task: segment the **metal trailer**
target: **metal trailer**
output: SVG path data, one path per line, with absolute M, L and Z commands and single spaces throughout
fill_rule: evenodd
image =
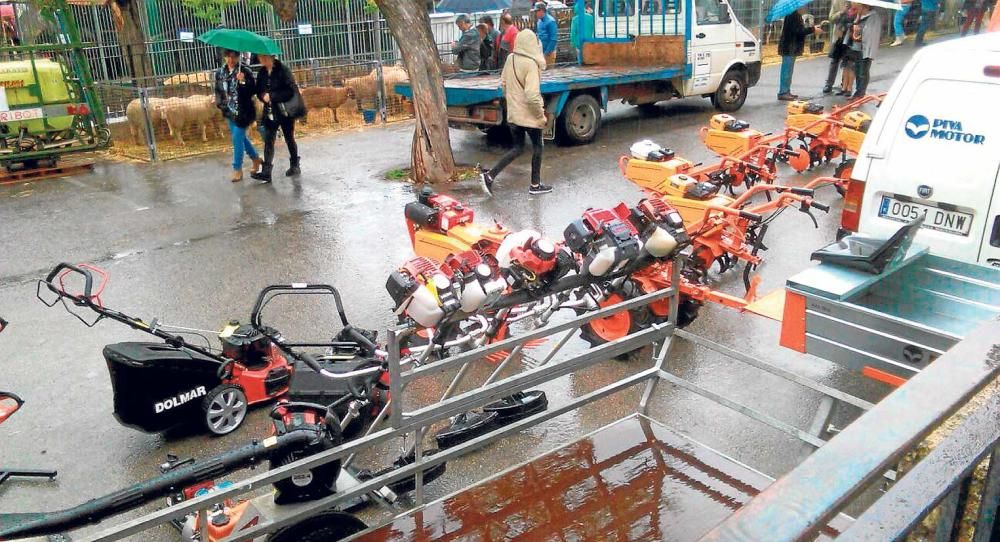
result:
M 6 2 L 12 15 L 3 22 L 4 41 L 0 46 L 0 162 L 9 171 L 17 168 L 54 167 L 58 158 L 66 154 L 105 148 L 110 142 L 110 133 L 105 122 L 103 107 L 95 90 L 84 49 L 73 14 L 64 0 L 53 0 L 40 3 L 23 0 Z
M 898 386 L 928 366 L 969 334 L 982 322 L 1000 315 L 1000 268 L 991 268 L 930 255 L 926 247 L 911 246 L 900 264 L 876 275 L 829 263 L 822 263 L 787 279 L 781 338 L 782 346 L 829 360 L 891 385 Z
M 718 109 L 732 111 L 741 108 L 749 87 L 759 82 L 761 63 L 759 43 L 752 33 L 740 24 L 726 0 L 650 0 L 643 3 L 599 0 L 590 19 L 595 26 L 594 37 L 582 39 L 582 49 L 575 52 L 576 62 L 552 65 L 542 73 L 541 84 L 548 124 L 544 132 L 545 138 L 573 144 L 589 143 L 599 131 L 602 111 L 607 111 L 608 101 L 619 100 L 634 105 L 646 106 L 677 97 L 694 96 L 709 97 Z M 502 137 L 507 130 L 499 72 L 451 74 L 445 78 L 444 87 L 450 127 L 478 129 Z M 584 25 L 584 2 L 576 2 L 571 20 L 573 25 Z M 414 92 L 407 82 L 395 86 L 395 93 L 411 100 Z
M 990 540 L 1000 502 L 1000 424 L 1000 387 L 987 385 L 1000 375 L 996 341 L 1000 334 L 1000 321 L 992 320 L 877 406 L 665 323 L 659 324 L 576 355 L 555 357 L 585 322 L 669 297 L 676 315 L 677 291 L 666 289 L 417 368 L 400 365 L 398 328 L 388 331 L 392 399 L 378 417 L 387 424 L 354 441 L 252 477 L 227 487 L 84 537 L 80 540 L 119 540 L 319 466 L 409 435 L 414 445 L 414 463 L 365 482 L 344 483 L 331 498 L 277 507 L 269 495 L 250 500 L 258 515 L 229 540 L 254 540 L 377 490 L 392 481 L 416 475 L 415 506 L 383 526 L 359 534 L 354 540 L 450 540 L 487 531 L 549 539 L 724 540 L 881 539 L 887 527 L 904 536 L 944 498 L 947 507 L 938 520 L 940 540 L 949 540 L 955 518 L 965 511 L 970 470 L 991 452 L 994 460 L 981 485 L 981 504 L 975 517 L 978 541 Z M 436 502 L 425 504 L 422 472 L 430 466 L 453 460 L 505 437 L 637 386 L 643 389 L 636 413 L 578 440 Z M 776 481 L 659 423 L 649 405 L 661 383 L 688 390 L 819 448 L 799 466 Z M 423 442 L 429 426 L 519 391 L 524 391 L 652 343 L 652 366 L 631 362 L 635 372 L 615 382 L 451 448 L 428 455 Z M 671 352 L 677 341 L 687 341 L 821 394 L 821 408 L 810 428 L 803 430 L 706 389 L 670 371 Z M 954 433 L 855 520 L 840 512 L 864 490 L 885 479 L 888 470 L 924 436 L 965 405 L 968 415 Z M 405 389 L 421 379 L 458 369 L 457 377 L 443 400 L 405 411 Z M 510 352 L 485 384 L 470 391 L 452 395 L 470 364 L 501 351 Z M 559 338 L 544 358 L 512 376 L 498 378 L 525 345 L 545 337 Z M 827 443 L 828 406 L 837 403 L 867 412 Z M 523 506 L 531 497 L 536 506 Z

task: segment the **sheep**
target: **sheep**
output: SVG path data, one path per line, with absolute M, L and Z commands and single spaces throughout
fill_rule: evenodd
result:
M 382 68 L 383 81 L 386 91 L 385 100 L 388 107 L 402 102 L 403 97 L 395 92 L 395 84 L 408 81 L 408 76 L 404 68 L 397 66 L 387 66 Z M 353 89 L 358 99 L 374 101 L 377 95 L 377 69 L 373 69 L 369 74 L 344 80 L 344 85 Z
M 126 118 L 132 140 L 135 145 L 142 145 L 146 143 L 146 119 L 142 107 L 140 99 L 137 98 L 130 101 L 126 107 Z M 154 131 L 162 122 L 159 115 L 155 114 L 156 109 L 164 100 L 160 98 L 148 98 L 149 115 L 150 123 Z
M 337 115 L 337 109 L 346 102 L 348 98 L 354 98 L 355 94 L 352 88 L 347 87 L 312 86 L 314 87 L 305 87 L 301 89 L 301 95 L 307 110 L 316 110 L 326 108 L 330 108 L 332 111 L 334 122 L 339 123 L 339 119 Z
M 221 118 L 221 113 L 215 105 L 213 97 L 209 95 L 196 95 L 185 98 L 169 98 L 162 101 L 155 110 L 167 125 L 170 135 L 174 136 L 178 143 L 184 145 L 182 131 L 189 124 L 195 123 L 201 128 L 202 136 L 202 141 L 208 141 L 207 129 L 210 124 L 216 127 L 216 132 L 222 135 L 217 123 Z

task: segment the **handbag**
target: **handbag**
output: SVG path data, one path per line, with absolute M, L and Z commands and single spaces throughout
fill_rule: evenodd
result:
M 306 110 L 303 100 L 298 88 L 296 87 L 292 97 L 289 100 L 276 104 L 281 114 L 287 118 L 292 119 L 297 119 L 305 116 Z

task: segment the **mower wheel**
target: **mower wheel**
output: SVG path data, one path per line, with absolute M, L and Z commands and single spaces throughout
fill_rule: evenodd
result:
M 361 520 L 352 515 L 346 513 L 333 511 L 326 511 L 308 518 L 278 531 L 267 539 L 268 542 L 333 542 L 344 539 L 367 529 L 367 525 Z
M 231 384 L 223 384 L 211 390 L 202 401 L 203 423 L 207 430 L 215 436 L 227 435 L 237 429 L 243 422 L 247 414 L 248 404 L 245 393 L 239 386 Z
M 732 68 L 726 72 L 722 78 L 716 91 L 711 96 L 712 105 L 717 109 L 724 112 L 731 112 L 739 110 L 742 106 L 747 98 L 748 90 L 745 73 L 742 69 L 736 68 Z

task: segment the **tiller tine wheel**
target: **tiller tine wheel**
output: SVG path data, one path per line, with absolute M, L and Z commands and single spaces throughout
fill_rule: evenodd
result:
M 510 351 L 502 350 L 488 355 L 484 358 L 489 362 L 495 364 L 502 362 L 510 353 Z M 524 344 L 523 350 L 527 350 L 539 347 L 544 344 L 548 340 L 543 338 L 544 339 L 535 339 L 527 341 Z

